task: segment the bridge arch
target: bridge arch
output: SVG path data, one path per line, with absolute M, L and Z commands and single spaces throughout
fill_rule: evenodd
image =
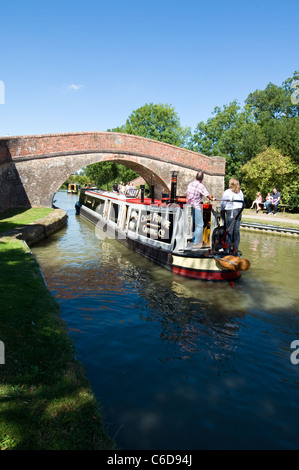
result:
M 155 194 L 160 195 L 163 190 L 170 190 L 171 171 L 178 171 L 178 193 L 184 194 L 188 183 L 193 179 L 200 167 L 205 173 L 205 183 L 211 193 L 217 196 L 221 196 L 224 188 L 225 164 L 225 159 L 221 157 L 210 157 L 168 144 L 137 136 L 119 133 L 103 132 L 87 132 L 83 133 L 71 133 L 30 136 L 4 137 L 0 138 L 0 211 L 10 207 L 25 206 L 51 206 L 53 197 L 61 185 L 69 175 L 93 163 L 104 161 L 113 161 L 124 165 L 134 170 L 149 183 L 152 173 L 155 177 Z
M 167 176 L 168 181 L 163 180 L 155 168 L 149 165 L 146 158 L 144 163 L 138 162 L 139 163 L 126 159 L 126 157 L 121 155 L 109 154 L 97 154 L 93 156 L 90 156 L 88 165 L 95 163 L 100 163 L 106 161 L 114 162 L 125 166 L 133 170 L 145 180 L 150 186 L 152 174 L 154 176 L 155 190 L 157 194 L 170 190 L 170 185 L 171 177 L 170 172 Z M 55 181 L 52 190 L 49 194 L 50 198 L 54 196 L 61 186 L 67 179 L 70 175 L 75 173 L 81 169 L 80 161 L 76 164 L 70 161 L 71 165 L 65 164 L 63 169 Z

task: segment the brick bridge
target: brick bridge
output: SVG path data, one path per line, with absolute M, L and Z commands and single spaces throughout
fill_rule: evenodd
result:
M 28 136 L 6 137 L 0 138 L 0 212 L 12 207 L 41 206 L 51 206 L 54 195 L 69 176 L 82 168 L 94 163 L 104 161 L 113 161 L 121 164 L 135 171 L 150 184 L 152 173 L 155 178 L 155 194 L 160 195 L 163 190 L 170 190 L 171 178 L 171 171 L 178 170 L 178 194 L 184 194 L 188 183 L 193 180 L 197 170 L 201 168 L 205 173 L 205 184 L 213 196 L 221 197 L 224 187 L 225 159 L 221 157 L 209 157 L 181 148 L 142 137 L 120 133 L 102 132 L 85 132 Z

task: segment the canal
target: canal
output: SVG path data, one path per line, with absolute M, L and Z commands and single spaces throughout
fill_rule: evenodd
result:
M 114 240 L 105 239 L 89 222 L 76 216 L 74 207 L 77 197 L 60 190 L 55 197 L 57 206 L 68 212 L 68 226 L 32 248 L 51 292 L 56 298 L 76 349 L 76 357 L 83 364 L 95 395 L 103 408 L 102 412 L 110 435 L 115 438 L 119 449 L 298 449 L 299 394 L 299 366 L 295 349 L 291 349 L 291 343 L 299 338 L 299 293 L 297 271 L 299 260 L 299 239 L 260 233 L 242 232 L 240 249 L 251 262 L 251 268 L 234 285 L 191 280 L 176 276 L 131 251 Z

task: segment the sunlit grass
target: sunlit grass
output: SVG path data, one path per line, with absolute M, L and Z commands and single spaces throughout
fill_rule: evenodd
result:
M 40 207 L 38 208 L 28 208 L 30 209 L 23 208 L 19 208 L 11 209 L 0 214 L 0 233 L 2 233 L 13 229 L 19 227 L 29 224 L 33 221 L 43 218 L 50 214 L 53 210 L 52 208 Z
M 16 450 L 25 449 L 31 450 L 46 449 L 111 449 L 114 445 L 105 430 L 99 409 L 81 365 L 74 358 L 74 349 L 64 324 L 60 318 L 58 306 L 44 284 L 37 264 L 29 249 L 22 241 L 3 237 L 0 241 L 0 340 L 5 344 L 5 364 L 0 366 L 0 449 Z

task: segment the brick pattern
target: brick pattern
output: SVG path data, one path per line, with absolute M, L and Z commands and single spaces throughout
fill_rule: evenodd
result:
M 0 150 L 2 145 L 6 144 L 12 159 L 31 158 L 38 158 L 43 155 L 47 156 L 54 155 L 62 155 L 78 153 L 97 152 L 119 153 L 144 156 L 155 158 L 163 161 L 196 169 L 200 167 L 206 172 L 212 175 L 215 174 L 224 175 L 225 171 L 225 160 L 221 157 L 208 157 L 204 155 L 174 146 L 142 137 L 118 133 L 101 132 L 95 133 L 54 134 L 35 136 L 27 136 L 3 138 L 0 139 Z
M 119 133 L 99 132 L 53 134 L 29 136 L 5 137 L 0 138 L 0 184 L 4 179 L 5 167 L 10 166 L 9 174 L 17 175 L 14 181 L 10 175 L 10 180 L 6 180 L 4 194 L 0 187 L 0 211 L 18 204 L 18 193 L 23 193 L 19 203 L 23 206 L 25 193 L 31 205 L 51 205 L 53 196 L 68 176 L 83 167 L 95 162 L 106 160 L 114 160 L 137 171 L 149 183 L 151 174 L 155 175 L 157 194 L 170 188 L 170 171 L 175 170 L 179 171 L 178 186 L 178 192 L 183 194 L 188 183 L 194 178 L 196 172 L 200 167 L 206 174 L 205 182 L 211 193 L 219 196 L 224 187 L 225 159 L 221 157 L 211 157 L 163 143 L 141 137 Z M 17 187 L 21 184 L 22 188 Z

